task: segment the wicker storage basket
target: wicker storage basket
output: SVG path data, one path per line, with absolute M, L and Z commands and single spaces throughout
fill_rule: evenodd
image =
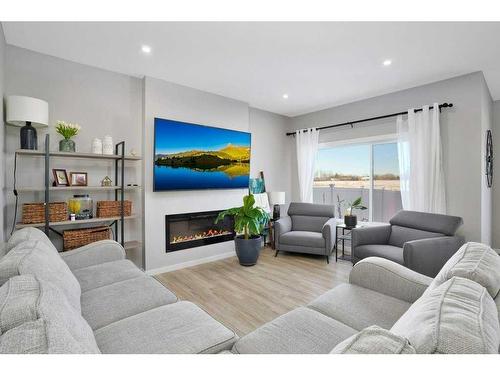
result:
M 96 213 L 98 218 L 115 217 L 121 215 L 121 201 L 97 201 L 97 211 Z M 124 200 L 124 216 L 131 216 L 132 208 L 132 202 L 128 200 Z
M 97 227 L 81 229 L 67 230 L 63 231 L 63 251 L 69 250 L 83 246 L 94 242 L 111 238 L 111 228 L 106 226 L 100 226 L 102 227 Z
M 45 221 L 45 203 L 24 203 L 22 209 L 22 220 L 23 224 L 28 224 L 41 223 Z M 66 202 L 53 202 L 49 204 L 49 220 L 52 222 L 64 221 L 68 220 L 68 211 Z

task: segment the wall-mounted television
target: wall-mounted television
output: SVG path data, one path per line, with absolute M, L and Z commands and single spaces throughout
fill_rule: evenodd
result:
M 183 190 L 212 189 L 231 189 L 248 188 L 249 184 L 251 145 L 251 133 L 164 119 L 154 118 L 154 191 Z

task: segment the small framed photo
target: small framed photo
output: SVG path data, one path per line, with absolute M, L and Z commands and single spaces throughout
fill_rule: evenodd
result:
M 70 186 L 70 185 L 67 173 L 65 169 L 53 169 L 54 183 L 55 186 Z
M 70 172 L 70 182 L 71 186 L 87 186 L 88 182 L 87 181 L 87 173 L 85 172 Z

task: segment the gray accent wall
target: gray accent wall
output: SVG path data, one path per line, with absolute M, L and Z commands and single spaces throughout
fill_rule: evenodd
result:
M 492 133 L 493 137 L 494 161 L 493 195 L 492 199 L 493 203 L 493 219 L 492 232 L 493 248 L 500 248 L 500 156 L 500 101 L 495 101 L 492 106 L 493 114 L 493 129 Z
M 443 110 L 441 116 L 441 129 L 447 198 L 447 210 L 450 214 L 464 217 L 464 224 L 460 231 L 469 241 L 480 241 L 489 242 L 488 229 L 491 225 L 488 218 L 488 192 L 484 192 L 484 183 L 482 150 L 483 132 L 487 126 L 488 104 L 482 104 L 488 100 L 485 94 L 484 79 L 482 72 L 470 74 L 348 104 L 292 118 L 290 125 L 291 130 L 302 128 L 320 126 L 403 111 L 409 108 L 416 108 L 427 104 L 449 102 L 454 104 L 453 108 Z M 359 128 L 366 128 L 367 132 L 356 130 L 360 136 L 374 135 L 392 131 L 390 125 L 378 124 L 372 128 L 367 124 Z M 298 198 L 298 191 L 295 156 L 293 156 L 292 193 L 294 199 Z M 345 131 L 332 129 L 324 132 L 320 139 L 327 137 L 335 137 L 335 133 Z
M 49 103 L 49 127 L 38 130 L 38 148 L 44 150 L 44 135 L 50 133 L 52 150 L 58 150 L 58 141 L 63 138 L 55 132 L 54 125 L 57 120 L 79 123 L 82 127 L 80 134 L 75 137 L 77 152 L 91 152 L 91 140 L 95 137 L 102 138 L 107 135 L 111 135 L 115 143 L 124 140 L 126 144 L 126 155 L 133 149 L 142 156 L 142 83 L 140 79 L 72 62 L 8 45 L 6 53 L 5 76 L 5 95 L 24 95 L 43 99 Z M 99 160 L 72 160 L 64 158 L 53 158 L 51 168 L 62 168 L 71 171 L 88 171 L 89 185 L 98 186 L 106 174 L 114 180 L 114 168 L 112 162 Z M 19 127 L 7 126 L 6 131 L 6 193 L 7 212 L 5 226 L 6 236 L 10 235 L 10 230 L 14 216 L 13 175 L 14 153 L 19 147 Z M 43 187 L 43 158 L 31 158 L 23 157 L 18 159 L 17 187 Z M 125 182 L 140 184 L 142 173 L 140 162 L 127 164 Z M 126 221 L 126 240 L 140 240 L 142 235 L 141 221 Z M 140 191 L 125 194 L 134 201 L 133 211 L 142 213 Z M 21 194 L 20 205 L 24 202 L 43 201 L 43 193 Z M 95 204 L 96 200 L 114 199 L 113 193 L 90 192 Z M 53 193 L 50 201 L 66 201 L 71 195 L 67 193 Z M 142 249 L 129 256 L 141 264 Z
M 5 183 L 4 185 L 5 163 L 5 156 L 4 151 L 5 145 L 4 132 L 5 134 L 4 117 L 4 103 L 3 105 L 4 90 L 5 53 L 6 45 L 2 26 L 0 23 L 0 97 L 2 100 L 0 104 L 0 154 L 1 158 L 0 163 L 0 229 L 0 243 L 4 241 L 4 218 L 6 210 L 4 203 L 4 191 Z

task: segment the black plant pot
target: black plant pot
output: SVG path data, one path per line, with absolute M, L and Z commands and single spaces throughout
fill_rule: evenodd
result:
M 355 215 L 345 215 L 344 218 L 344 222 L 347 228 L 352 228 L 356 227 L 357 223 L 357 216 Z
M 236 236 L 235 239 L 235 243 L 236 253 L 238 257 L 240 264 L 244 266 L 252 266 L 256 264 L 259 256 L 262 245 L 261 236 L 253 236 L 247 240 L 242 236 Z

